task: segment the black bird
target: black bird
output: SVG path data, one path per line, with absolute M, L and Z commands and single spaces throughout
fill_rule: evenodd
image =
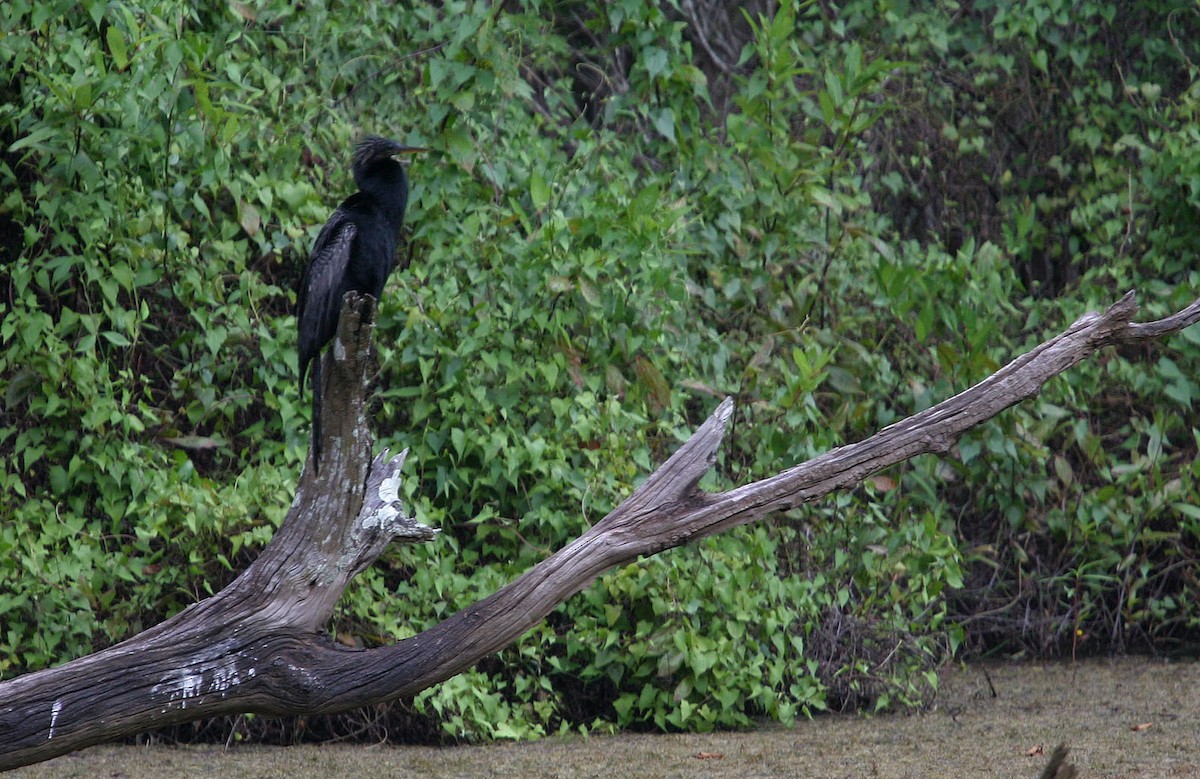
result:
M 393 268 L 394 255 L 407 204 L 408 182 L 403 165 L 393 157 L 426 150 L 369 134 L 356 145 L 351 170 L 359 191 L 344 200 L 322 228 L 311 251 L 309 262 L 301 282 L 296 309 L 301 395 L 308 367 L 312 363 L 314 471 L 319 471 L 321 431 L 321 350 L 334 336 L 346 292 L 353 290 L 380 298 L 386 281 Z

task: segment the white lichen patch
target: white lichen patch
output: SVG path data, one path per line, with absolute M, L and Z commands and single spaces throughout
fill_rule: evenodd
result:
M 217 669 L 212 673 L 212 680 L 206 688 L 210 691 L 224 694 L 230 688 L 242 683 L 243 679 L 243 672 L 239 670 L 236 660 L 231 659 L 224 666 Z M 253 678 L 256 670 L 252 667 L 247 667 L 244 672 L 246 679 Z
M 50 725 L 48 739 L 54 739 L 56 723 L 62 709 L 62 703 L 61 699 L 56 699 L 52 705 L 51 710 Z
M 183 669 L 166 674 L 151 690 L 152 695 L 166 695 L 169 703 L 177 704 L 181 708 L 186 708 L 190 700 L 199 697 L 201 693 L 204 679 L 203 674 Z
M 399 491 L 401 482 L 400 471 L 398 467 L 390 477 L 383 479 L 378 490 L 379 499 L 386 504 L 398 503 L 400 500 Z
M 198 701 L 204 693 L 215 693 L 224 697 L 228 690 L 254 677 L 257 671 L 251 666 L 239 667 L 238 658 L 229 658 L 213 669 L 199 672 L 183 669 L 171 672 L 161 678 L 160 682 L 151 688 L 151 694 L 167 696 L 168 707 L 188 708 L 189 702 Z

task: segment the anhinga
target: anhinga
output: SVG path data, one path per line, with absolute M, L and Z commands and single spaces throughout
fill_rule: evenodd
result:
M 404 168 L 394 157 L 426 150 L 370 134 L 356 145 L 351 170 L 359 191 L 344 200 L 322 228 L 311 251 L 309 263 L 301 282 L 296 311 L 299 334 L 298 345 L 301 395 L 308 367 L 312 363 L 314 471 L 319 471 L 321 431 L 321 350 L 334 336 L 346 292 L 353 290 L 371 295 L 378 301 L 393 266 L 394 255 L 407 203 L 408 183 Z

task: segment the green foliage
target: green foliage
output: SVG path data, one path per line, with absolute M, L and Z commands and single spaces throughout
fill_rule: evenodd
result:
M 713 65 L 679 8 L 638 3 L 455 3 L 357 8 L 265 2 L 201 9 L 166 0 L 150 4 L 10 2 L 0 10 L 0 262 L 3 266 L 0 462 L 0 676 L 34 670 L 124 638 L 219 588 L 266 542 L 286 511 L 307 441 L 307 407 L 296 385 L 291 294 L 318 226 L 348 189 L 346 150 L 360 131 L 383 132 L 439 151 L 414 162 L 405 269 L 394 276 L 377 313 L 379 444 L 412 449 L 407 487 L 416 517 L 445 531 L 434 544 L 392 552 L 352 584 L 330 631 L 368 645 L 412 635 L 491 592 L 605 515 L 728 394 L 739 407 L 712 489 L 765 475 L 872 432 L 965 388 L 1087 309 L 1137 288 L 1149 317 L 1178 309 L 1196 295 L 1195 218 L 1200 201 L 1194 8 L 1041 0 L 949 10 L 901 3 L 782 4 L 771 19 L 746 14 L 731 25 L 742 59 L 727 70 Z M 1198 335 L 1082 364 L 1035 399 L 971 431 L 945 461 L 923 457 L 809 508 L 611 572 L 498 657 L 417 697 L 411 708 L 451 739 L 524 738 L 581 727 L 709 730 L 836 709 L 921 705 L 936 689 L 936 666 L 962 648 L 1060 652 L 1090 646 L 1164 645 L 1200 628 L 1196 594 Z
M 283 293 L 271 280 L 271 246 L 259 225 L 213 215 L 246 208 L 244 182 L 234 173 L 241 108 L 217 90 L 231 86 L 206 75 L 214 65 L 229 67 L 233 52 L 219 38 L 187 32 L 178 8 L 131 10 L 48 6 L 8 5 L 2 66 L 23 76 L 8 83 L 2 115 L 6 152 L 0 170 L 7 191 L 2 218 L 9 229 L 0 372 L 5 378 L 0 477 L 9 500 L 0 508 L 4 633 L 0 640 L 0 670 L 38 668 L 129 635 L 220 587 L 243 548 L 261 545 L 282 517 L 298 454 L 285 455 L 281 422 L 294 418 L 287 355 L 264 313 Z M 248 80 L 267 74 L 259 63 Z
M 1015 269 L 1019 284 L 1001 276 L 959 294 L 889 268 L 902 314 L 915 311 L 914 335 L 922 342 L 942 324 L 965 339 L 937 344 L 938 363 L 944 372 L 974 361 L 961 378 L 974 381 L 1012 351 L 997 344 L 1029 345 L 1056 326 L 1131 289 L 1138 291 L 1147 318 L 1165 315 L 1195 299 L 1196 201 L 1195 194 L 1196 31 L 1200 25 L 1194 6 L 1033 1 L 975 8 L 952 18 L 937 10 L 888 16 L 900 57 L 932 64 L 933 72 L 903 84 L 898 110 L 884 116 L 878 146 L 886 150 L 876 201 L 902 231 L 928 246 L 999 248 L 1002 274 Z M 1183 640 L 1199 626 L 1195 612 L 1181 606 L 1194 590 L 1181 571 L 1194 565 L 1197 552 L 1191 474 L 1197 427 L 1193 404 L 1197 336 L 1189 331 L 1169 342 L 1083 364 L 1048 386 L 1042 397 L 984 425 L 959 443 L 961 488 L 946 492 L 967 508 L 958 524 L 973 570 L 955 607 L 975 628 L 973 646 L 997 645 L 1046 653 L 1092 647 L 1135 648 Z M 1006 306 L 1022 288 L 1035 297 L 1017 304 L 1026 327 L 1001 329 L 994 308 L 967 313 L 973 299 Z M 909 202 L 925 203 L 923 220 L 906 219 L 896 207 Z M 984 623 L 970 614 L 1001 611 Z

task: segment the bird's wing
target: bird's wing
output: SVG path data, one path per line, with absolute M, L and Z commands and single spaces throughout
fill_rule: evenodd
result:
M 335 215 L 322 230 L 317 239 L 301 284 L 296 313 L 299 332 L 299 360 L 302 386 L 307 366 L 331 336 L 340 310 L 341 287 L 357 232 L 356 224 Z

